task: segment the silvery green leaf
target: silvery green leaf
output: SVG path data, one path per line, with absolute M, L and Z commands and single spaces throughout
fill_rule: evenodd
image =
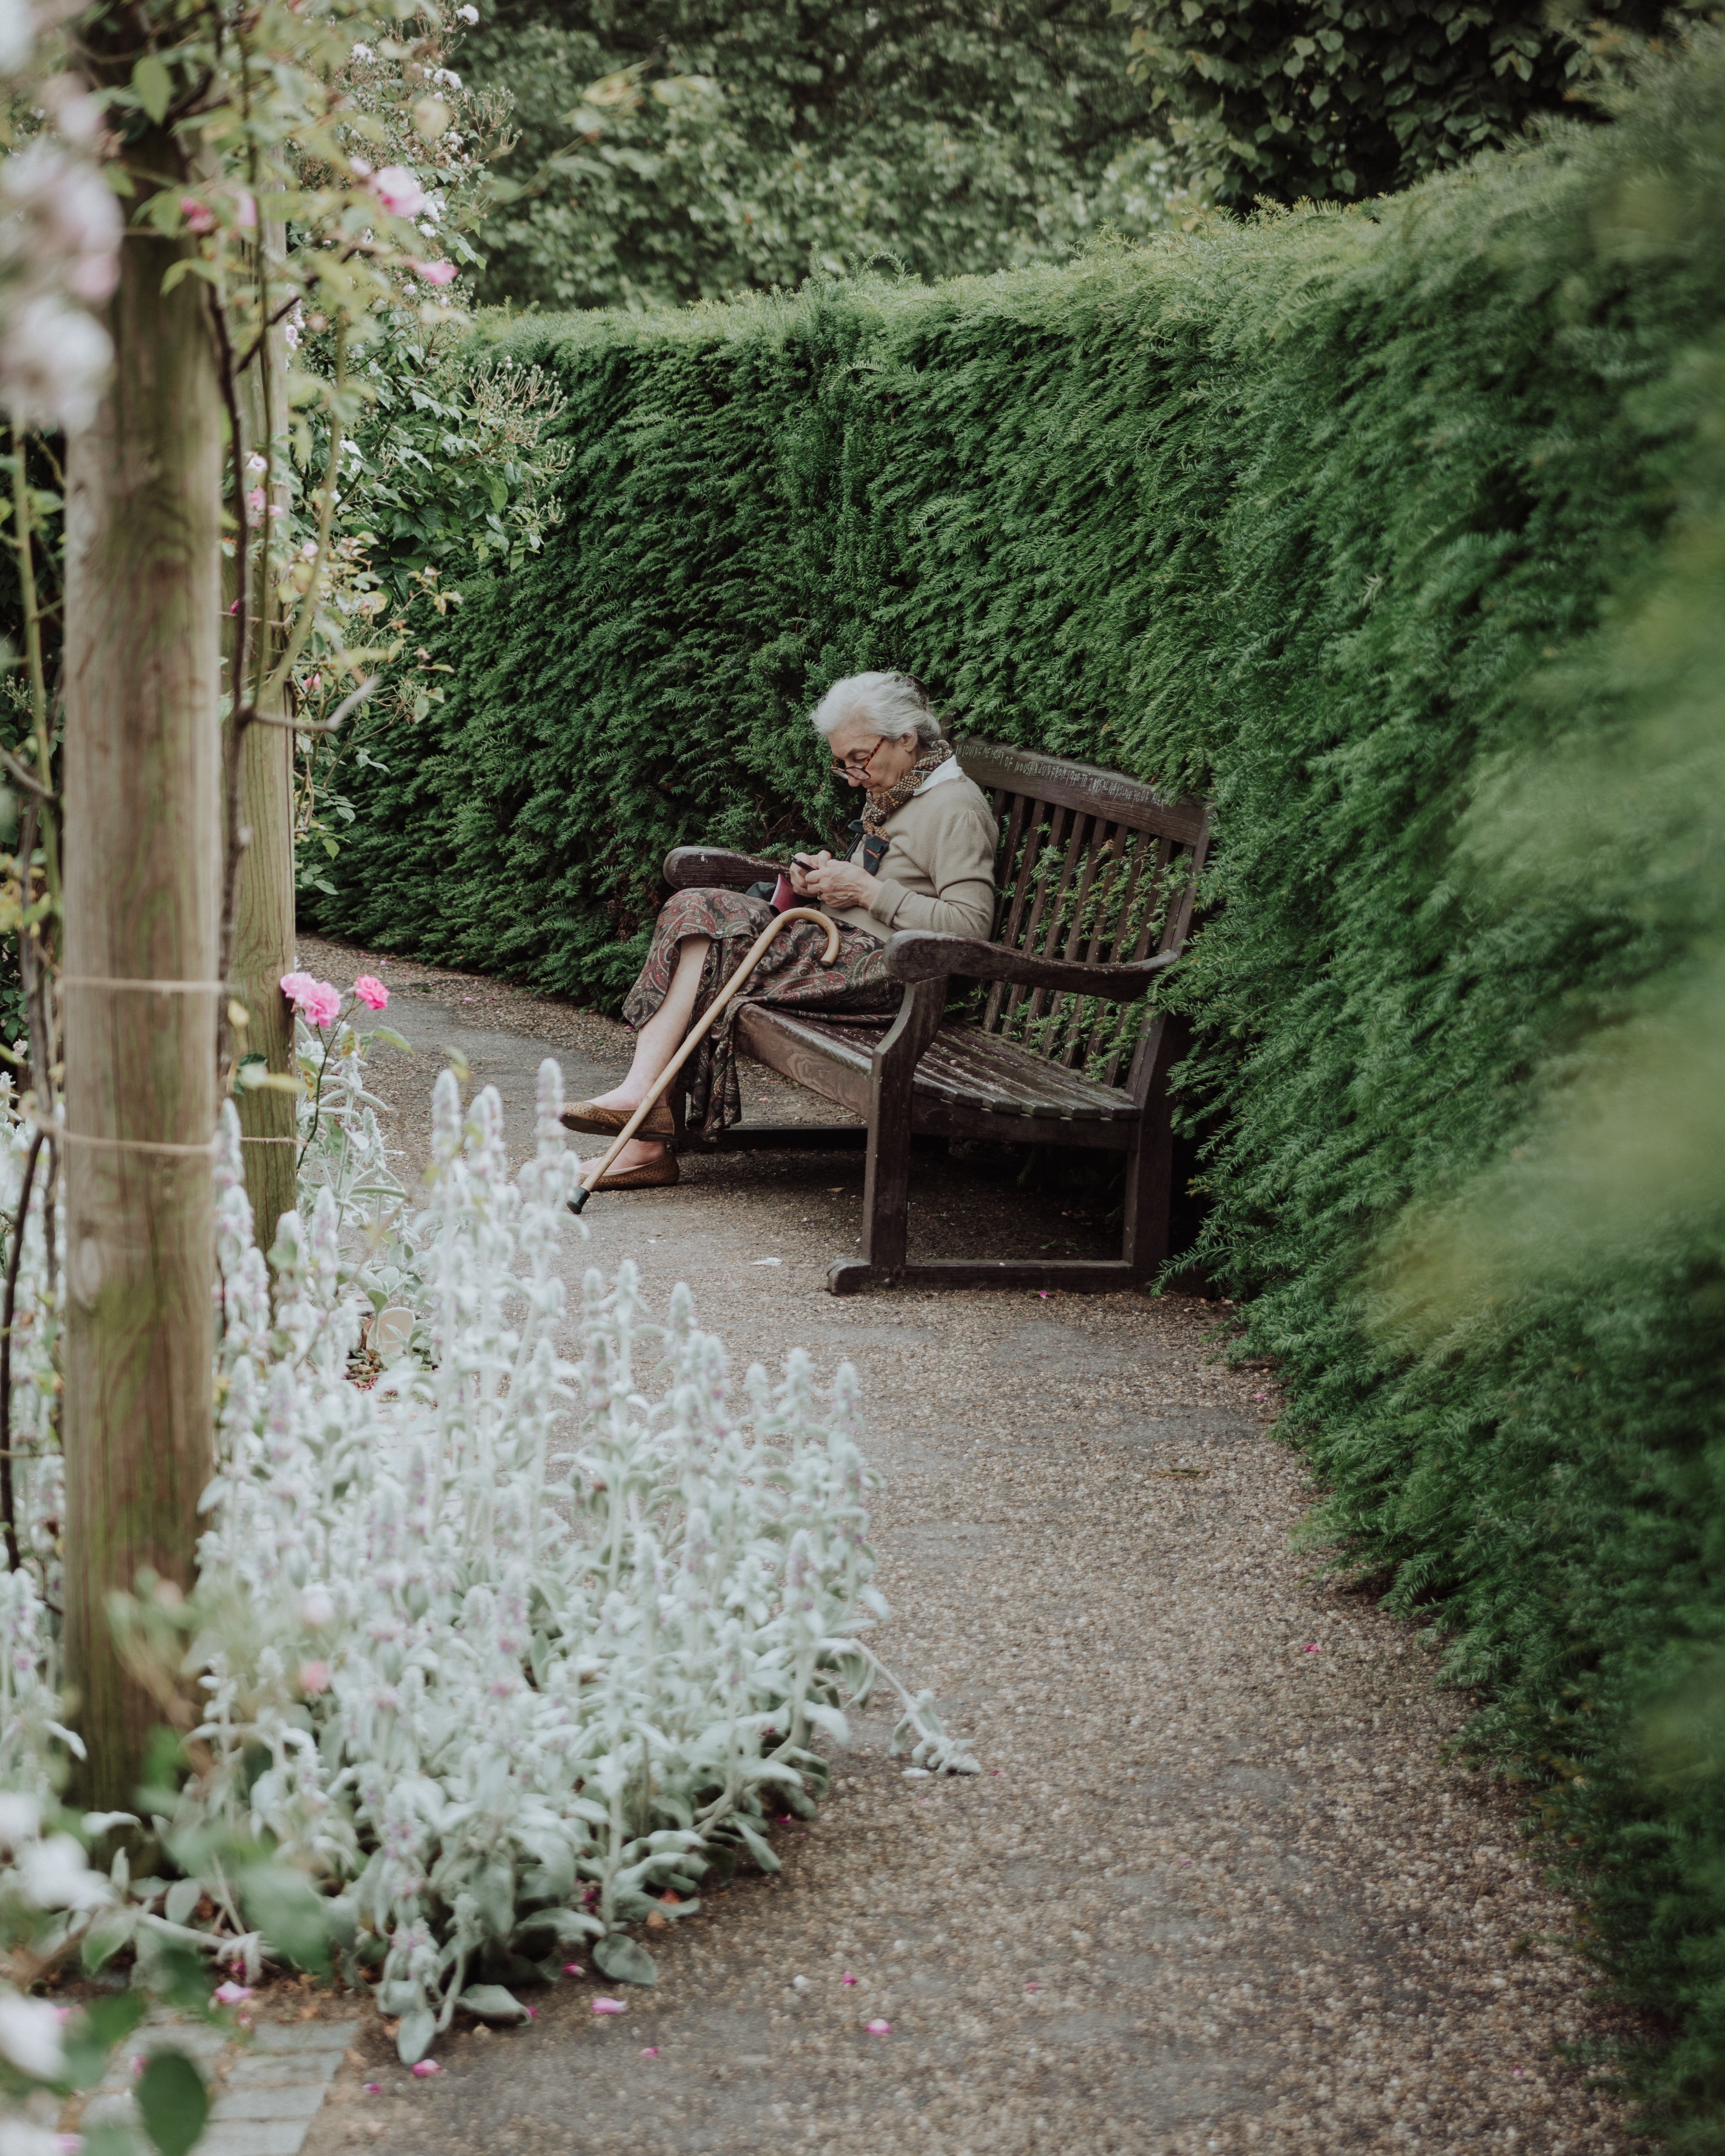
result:
M 635 1941 L 624 1934 L 613 1933 L 597 1943 L 593 1950 L 593 1960 L 605 1974 L 617 1980 L 645 1987 L 656 1984 L 656 1967 L 649 1953 Z
M 456 2003 L 459 2008 L 489 2023 L 523 2023 L 531 2018 L 526 2008 L 502 1985 L 492 1984 L 470 1987 L 461 1993 Z
M 131 1941 L 136 1919 L 132 1910 L 118 1907 L 98 1912 L 85 1931 L 79 1950 L 85 1970 L 94 1973 Z
M 403 2065 L 410 2066 L 418 2062 L 429 2049 L 436 2033 L 435 2017 L 428 2008 L 418 2008 L 403 2015 L 397 2034 L 397 2051 Z
M 203 1890 L 199 1881 L 194 1878 L 177 1881 L 168 1888 L 164 1904 L 164 1913 L 170 1922 L 183 1926 L 188 1922 L 202 1897 Z

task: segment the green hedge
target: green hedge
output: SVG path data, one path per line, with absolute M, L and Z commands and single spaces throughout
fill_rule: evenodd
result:
M 1253 1342 L 1278 1357 L 1348 1561 L 1445 1629 L 1455 1674 L 1483 1687 L 1482 1738 L 1528 1783 L 1553 1851 L 1591 1879 L 1599 1951 L 1631 1995 L 1677 2015 L 1686 2030 L 1651 2081 L 1685 2148 L 1725 2148 L 1725 1825 L 1711 1657 L 1725 1632 L 1718 1494 L 1725 1479 L 1725 1205 L 1699 1167 L 1690 1210 L 1579 1272 L 1531 1273 L 1515 1296 L 1398 1335 L 1378 1317 L 1384 1232 L 1412 1206 L 1436 1212 L 1530 1138 L 1600 1024 L 1618 1024 L 1723 926 L 1718 803 L 1704 844 L 1647 806 L 1600 817 L 1581 866 L 1511 895 L 1513 855 L 1485 798 L 1531 767 L 1517 813 L 1539 829 L 1542 773 L 1628 740 L 1656 646 L 1631 618 L 1676 544 L 1712 608 L 1722 589 L 1720 330 L 1725 311 L 1724 61 L 1717 42 L 1649 78 L 1620 121 L 1358 210 L 1303 209 L 1050 270 L 923 290 L 861 284 L 665 317 L 528 318 L 501 341 L 560 374 L 578 459 L 557 541 L 522 574 L 470 588 L 444 652 L 459 667 L 449 702 L 419 732 L 387 737 L 320 918 L 329 929 L 613 1001 L 634 969 L 667 845 L 705 836 L 756 847 L 800 836 L 834 807 L 800 716 L 827 681 L 860 665 L 908 665 L 976 729 L 1206 790 L 1219 806 L 1219 867 L 1183 991 L 1201 1026 L 1187 1098 L 1218 1130 L 1205 1163 L 1209 1260 L 1251 1297 Z M 1721 738 L 1725 706 L 1715 676 L 1702 716 Z

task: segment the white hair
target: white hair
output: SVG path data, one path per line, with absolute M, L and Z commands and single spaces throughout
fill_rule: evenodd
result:
M 854 718 L 862 718 L 886 739 L 896 740 L 914 733 L 923 744 L 931 746 L 941 739 L 941 723 L 919 684 L 911 676 L 899 672 L 873 671 L 847 677 L 831 685 L 811 716 L 811 722 L 819 734 L 829 737 L 838 727 Z

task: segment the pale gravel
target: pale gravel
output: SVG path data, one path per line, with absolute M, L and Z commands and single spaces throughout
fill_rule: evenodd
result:
M 397 2064 L 375 2016 L 305 2146 L 309 2156 L 364 2145 L 402 2156 L 809 2150 L 839 2156 L 1058 2156 L 1094 2149 L 1168 2156 L 1377 2150 L 1594 2156 L 1629 2148 L 1622 2110 L 1580 2064 L 1639 2032 L 1595 1999 L 1575 1904 L 1546 1884 L 1512 1793 L 1450 1756 L 1469 1702 L 1437 1687 L 1434 1651 L 1363 1597 L 1317 1584 L 1291 1542 L 1312 1496 L 1300 1458 L 1273 1436 L 1279 1399 L 1266 1375 L 1217 1360 L 1225 1308 L 1192 1298 L 901 1293 L 836 1302 L 821 1286 L 827 1260 L 855 1247 L 861 1158 L 810 1153 L 695 1161 L 680 1188 L 594 1203 L 569 1270 L 634 1255 L 655 1297 L 683 1278 L 738 1364 L 806 1345 L 825 1370 L 848 1356 L 863 1373 L 880 1581 L 896 1612 L 882 1647 L 908 1680 L 931 1684 L 988 1770 L 978 1779 L 912 1783 L 884 1754 L 885 1720 L 865 1719 L 819 1824 L 785 1835 L 783 1881 L 747 1879 L 653 1942 L 662 1979 L 613 2021 L 592 2015 L 587 1981 L 541 1993 L 528 2030 L 454 2035 L 436 2077 L 415 2082 Z M 539 1055 L 558 1052 L 573 1091 L 609 1082 L 628 1056 L 623 1029 L 552 1000 L 306 938 L 300 960 L 341 982 L 367 966 L 403 988 L 389 1014 L 431 1056 L 378 1059 L 408 1155 L 423 1156 L 426 1090 L 446 1044 L 502 1091 L 519 1152 Z M 1104 1229 L 983 1168 L 918 1159 L 916 1244 L 932 1250 L 1106 1247 Z M 826 1115 L 763 1073 L 748 1073 L 755 1112 Z

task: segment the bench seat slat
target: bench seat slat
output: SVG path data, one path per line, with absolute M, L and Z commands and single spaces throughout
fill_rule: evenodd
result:
M 1096 1083 L 999 1038 L 985 1035 L 963 1023 L 949 1021 L 942 1025 L 917 1066 L 914 1091 L 918 1103 L 937 1101 L 990 1118 L 1100 1125 L 1131 1125 L 1137 1112 L 1129 1093 Z M 738 1011 L 737 1032 L 745 1050 L 826 1098 L 866 1116 L 872 1054 L 886 1031 L 886 1023 L 844 1024 L 745 1003 Z

